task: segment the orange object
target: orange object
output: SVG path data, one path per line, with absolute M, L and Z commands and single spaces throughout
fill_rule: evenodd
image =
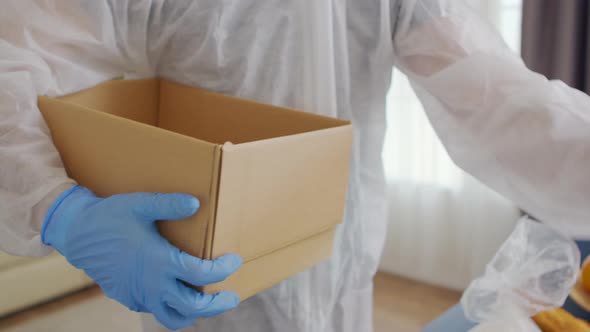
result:
M 588 292 L 590 292 L 590 260 L 586 259 L 582 267 L 581 274 L 581 278 L 584 289 Z
M 534 316 L 533 319 L 535 322 L 543 332 L 590 332 L 590 327 L 587 322 L 576 318 L 562 308 L 542 312 Z

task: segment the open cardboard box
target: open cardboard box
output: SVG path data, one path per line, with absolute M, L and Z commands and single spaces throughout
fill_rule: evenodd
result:
M 236 253 L 244 258 L 244 266 L 226 281 L 200 288 L 204 292 L 235 290 L 243 300 L 329 257 L 336 225 L 341 222 L 344 208 L 350 156 L 352 129 L 349 122 L 230 97 L 158 79 L 127 81 L 110 81 L 93 88 L 60 98 L 39 97 L 38 104 L 70 176 L 102 197 L 118 193 L 139 192 L 181 192 L 193 194 L 201 200 L 201 207 L 195 216 L 181 221 L 163 221 L 158 224 L 161 234 L 180 249 L 198 257 L 209 259 L 228 253 Z

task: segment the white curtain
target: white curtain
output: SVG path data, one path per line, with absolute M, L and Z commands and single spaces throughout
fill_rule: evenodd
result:
M 388 126 L 383 155 L 386 174 L 388 180 L 389 218 L 388 238 L 382 259 L 381 270 L 444 287 L 462 290 L 475 277 L 482 273 L 486 264 L 506 237 L 510 234 L 519 216 L 518 208 L 459 169 L 453 164 L 436 136 L 406 78 L 401 72 L 394 70 L 392 86 L 388 95 Z M 520 41 L 521 0 L 470 0 L 471 4 L 498 28 L 510 46 L 518 53 Z

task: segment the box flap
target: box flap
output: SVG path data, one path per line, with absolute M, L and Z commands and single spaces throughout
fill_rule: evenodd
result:
M 240 254 L 248 261 L 331 228 L 342 221 L 345 202 L 352 134 L 352 129 L 349 125 L 307 133 L 236 145 L 224 145 L 223 150 L 222 167 L 213 245 L 213 257 L 232 252 Z

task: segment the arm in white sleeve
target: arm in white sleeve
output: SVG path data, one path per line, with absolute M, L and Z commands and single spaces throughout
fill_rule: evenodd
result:
M 51 141 L 48 130 L 36 106 L 36 92 L 33 80 L 40 76 L 25 68 L 33 62 L 23 62 L 6 58 L 8 46 L 0 41 L 0 249 L 13 254 L 26 255 L 40 255 L 48 253 L 50 249 L 41 243 L 40 232 L 45 213 L 55 198 L 63 191 L 73 185 L 73 181 L 67 177 L 61 163 L 60 157 Z M 27 54 L 13 49 L 10 54 L 21 54 L 21 59 L 32 60 Z M 13 69 L 8 69 L 8 61 Z
M 526 68 L 519 56 L 510 51 L 496 31 L 460 1 L 403 0 L 393 38 L 397 65 L 410 79 L 423 105 L 432 124 L 454 161 L 460 166 L 537 218 L 560 229 L 573 237 L 590 239 L 590 97 L 558 81 L 552 81 Z
M 11 0 L 4 2 L 0 15 L 0 250 L 19 255 L 43 255 L 51 252 L 51 248 L 44 246 L 40 239 L 40 231 L 47 211 L 58 195 L 75 183 L 65 172 L 59 155 L 51 140 L 50 133 L 36 104 L 37 95 L 62 95 L 86 88 L 116 77 L 135 77 L 150 76 L 155 69 L 148 57 L 148 20 L 150 4 L 131 6 L 120 0 L 110 4 L 105 1 L 67 2 L 40 2 Z

